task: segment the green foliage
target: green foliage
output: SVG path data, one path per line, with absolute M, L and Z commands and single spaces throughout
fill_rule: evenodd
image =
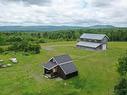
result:
M 7 41 L 12 42 L 19 42 L 23 41 L 23 38 L 19 36 L 10 36 L 7 40 Z
M 81 29 L 71 30 L 67 30 L 52 32 L 43 32 L 42 35 L 44 38 L 49 39 L 54 39 L 59 40 L 57 39 L 67 41 L 77 40 L 80 36 L 81 34 L 86 33 L 95 33 L 106 34 L 108 37 L 109 35 L 110 41 L 127 41 L 127 28 L 118 28 L 104 29 L 96 29 L 84 28 L 86 29 Z
M 43 39 L 45 38 L 40 38 L 39 41 L 39 43 L 45 43 L 47 42 Z
M 119 64 L 118 69 L 118 71 L 121 76 L 120 75 L 120 80 L 116 86 L 114 88 L 115 95 L 127 95 L 127 81 L 126 77 L 127 73 L 127 52 L 125 55 L 120 58 L 119 57 L 118 64 L 119 62 L 118 66 Z
M 41 53 L 40 52 L 40 50 L 41 48 L 39 44 L 29 44 L 27 48 L 26 47 L 25 51 L 31 52 L 35 54 Z
M 39 44 L 29 42 L 25 41 L 21 41 L 23 42 L 16 42 L 14 43 L 9 47 L 8 48 L 9 51 L 18 51 L 29 52 L 35 54 L 41 53 L 40 52 L 40 50 L 41 48 Z
M 127 53 L 117 61 L 119 62 L 118 66 L 119 64 L 118 68 L 118 72 L 121 74 L 119 75 L 126 75 L 127 73 Z
M 116 95 L 127 95 L 127 79 L 123 78 L 119 81 L 119 83 L 114 87 L 114 91 Z
M 4 51 L 4 49 L 0 47 L 0 53 L 3 53 Z
M 5 43 L 5 36 L 4 38 L 1 34 L 0 37 L 0 45 L 4 45 Z

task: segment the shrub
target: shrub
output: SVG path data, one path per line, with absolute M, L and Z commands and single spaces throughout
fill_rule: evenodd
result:
M 17 42 L 13 43 L 9 48 L 8 46 L 8 50 L 13 51 L 17 51 L 30 52 L 36 54 L 40 53 L 40 50 L 41 48 L 39 44 L 32 43 L 25 41 L 24 41 L 20 42 L 21 43 Z
M 116 95 L 127 95 L 127 79 L 123 78 L 119 81 L 119 83 L 114 87 L 114 91 Z
M 46 43 L 46 41 L 42 38 L 40 38 L 39 41 L 39 43 Z
M 119 64 L 118 71 L 120 74 L 120 75 L 124 75 L 123 76 L 127 74 L 127 52 L 125 55 L 118 60 L 118 66 Z
M 4 51 L 4 49 L 0 47 L 0 53 L 3 53 Z

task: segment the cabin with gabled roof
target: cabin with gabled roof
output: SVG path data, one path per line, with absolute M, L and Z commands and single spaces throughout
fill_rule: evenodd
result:
M 55 56 L 50 59 L 47 63 L 43 65 L 44 69 L 44 75 L 48 77 L 49 78 L 60 77 L 64 79 L 67 79 L 72 77 L 78 75 L 78 72 L 74 64 L 73 63 L 73 62 L 70 56 L 68 55 L 62 55 L 58 56 Z
M 82 48 L 92 50 L 106 50 L 107 48 L 107 43 L 109 39 L 107 35 L 103 34 L 94 34 L 84 33 L 84 34 L 80 36 L 80 41 L 75 45 L 79 48 Z

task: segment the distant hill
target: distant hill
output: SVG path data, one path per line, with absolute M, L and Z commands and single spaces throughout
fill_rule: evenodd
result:
M 39 31 L 43 31 L 41 32 L 46 31 L 51 31 L 64 30 L 77 29 L 83 28 L 84 27 L 70 26 L 0 26 L 0 31 L 4 31 L 2 32 L 7 31 L 30 31 L 28 32 L 33 31 L 37 31 L 38 32 Z
M 88 27 L 90 28 L 115 28 L 115 26 L 109 25 L 95 25 L 93 26 Z
M 0 26 L 0 32 L 4 32 L 8 31 L 6 32 L 13 31 L 18 31 L 21 32 L 19 31 L 23 32 L 21 31 L 32 32 L 37 31 L 37 32 L 52 31 L 64 30 L 79 29 L 90 28 L 94 29 L 99 28 L 116 28 L 114 26 L 110 25 L 96 25 L 88 27 L 83 26 L 85 27 L 81 26 L 83 27 L 75 26 Z

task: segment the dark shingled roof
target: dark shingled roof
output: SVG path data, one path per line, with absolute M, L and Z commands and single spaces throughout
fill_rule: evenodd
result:
M 58 56 L 55 56 L 54 59 L 56 60 L 57 64 L 59 64 L 67 62 L 72 61 L 71 57 L 68 55 L 62 55 Z
M 57 64 L 49 61 L 48 63 L 44 64 L 44 68 L 48 69 L 49 70 L 56 66 L 57 66 Z
M 65 74 L 66 75 L 76 72 L 77 70 L 75 66 L 72 61 L 71 57 L 68 55 L 62 55 L 53 57 L 55 59 L 56 63 L 54 62 L 49 61 L 48 63 L 44 64 L 44 68 L 48 69 L 49 70 L 50 70 L 55 67 L 57 66 L 61 66 L 60 67 L 63 71 Z
M 70 63 L 62 64 L 60 66 L 62 70 L 63 70 L 66 75 L 69 74 L 70 74 L 77 71 L 77 70 L 75 66 L 71 61 Z

